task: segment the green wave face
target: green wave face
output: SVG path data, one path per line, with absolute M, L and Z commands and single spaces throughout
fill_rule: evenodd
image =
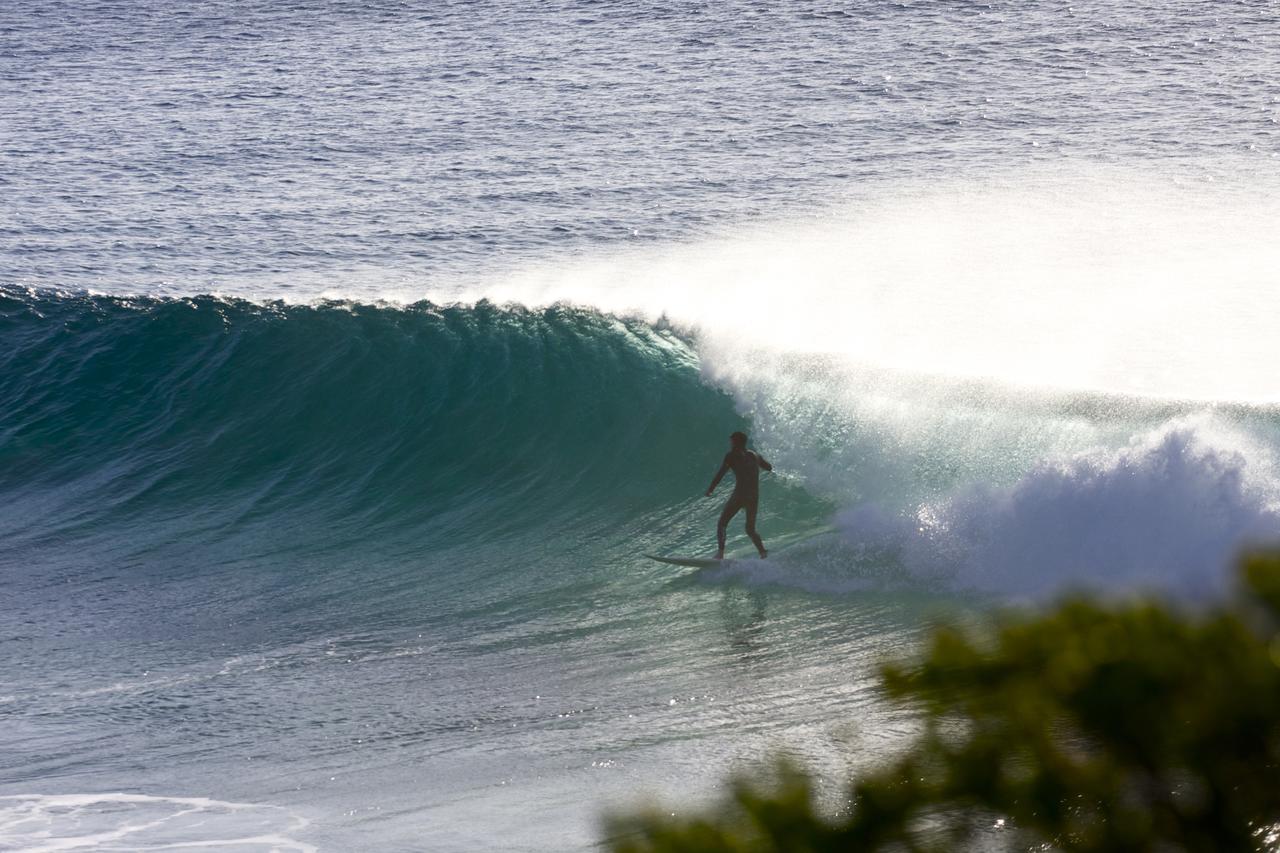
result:
M 94 559 L 179 572 L 207 564 L 287 561 L 303 555 L 361 555 L 362 561 L 412 561 L 417 569 L 435 569 L 479 548 L 589 564 L 617 564 L 646 549 L 709 547 L 715 515 L 701 496 L 730 433 L 747 425 L 728 396 L 704 383 L 690 344 L 669 330 L 584 309 L 417 305 L 402 308 L 339 303 L 304 306 L 226 301 L 211 297 L 161 300 L 8 291 L 0 299 L 0 336 L 9 343 L 0 357 L 0 500 L 20 509 L 0 517 L 9 555 L 75 551 Z M 830 508 L 793 487 L 765 493 L 775 531 L 820 524 Z

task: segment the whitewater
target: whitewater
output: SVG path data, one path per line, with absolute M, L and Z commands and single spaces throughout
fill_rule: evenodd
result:
M 936 618 L 980 620 L 1003 607 L 1036 607 L 1068 592 L 1160 596 L 1191 609 L 1233 594 L 1232 560 L 1242 547 L 1280 540 L 1280 348 L 1271 325 L 1280 311 L 1280 104 L 1274 3 L 787 4 L 217 2 L 179 11 L 145 0 L 71 4 L 16 1 L 0 16 L 0 634 L 0 849 L 585 850 L 601 842 L 600 815 L 655 800 L 674 811 L 714 798 L 726 773 L 782 753 L 813 766 L 828 789 L 912 736 L 915 717 L 879 698 L 876 664 L 910 652 Z M 745 430 L 778 470 L 763 481 L 760 529 L 773 554 L 702 571 L 673 570 L 641 554 L 711 552 L 719 501 L 701 497 L 733 430 Z M 751 552 L 737 519 L 729 550 Z

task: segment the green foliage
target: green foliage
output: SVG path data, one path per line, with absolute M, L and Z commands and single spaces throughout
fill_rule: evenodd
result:
M 1003 837 L 1014 848 L 1071 851 L 1247 851 L 1275 849 L 1274 828 L 1280 821 L 1280 553 L 1247 555 L 1241 562 L 1245 594 L 1237 604 L 1194 617 L 1155 603 L 1104 605 L 1084 599 L 1068 600 L 1047 614 L 1007 616 L 988 632 L 938 628 L 917 661 L 883 668 L 883 687 L 891 698 L 921 710 L 924 729 L 914 744 L 894 762 L 856 781 L 841 815 L 826 815 L 816 807 L 811 783 L 802 772 L 785 766 L 765 785 L 737 779 L 726 803 L 715 814 L 679 819 L 653 812 L 608 819 L 609 844 L 619 853 L 680 853 L 684 851 L 954 851 L 972 844 L 975 832 L 1001 818 L 1011 827 Z

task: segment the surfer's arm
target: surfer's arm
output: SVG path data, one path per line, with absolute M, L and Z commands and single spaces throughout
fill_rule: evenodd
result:
M 771 472 L 773 471 L 773 466 L 761 455 L 757 452 L 756 457 L 760 466 L 763 470 Z
M 723 477 L 728 471 L 730 467 L 728 456 L 726 455 L 721 467 L 715 475 L 711 483 L 706 492 L 706 496 L 711 496 Z

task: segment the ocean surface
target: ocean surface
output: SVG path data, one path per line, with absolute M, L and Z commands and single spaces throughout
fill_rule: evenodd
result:
M 935 618 L 977 619 L 1083 587 L 1105 596 L 1156 593 L 1195 607 L 1231 594 L 1233 553 L 1280 536 L 1280 4 L 1253 2 L 451 2 L 8 0 L 0 5 L 0 850 L 586 850 L 601 842 L 600 815 L 653 799 L 678 812 L 715 797 L 726 773 L 781 753 L 811 764 L 834 792 L 848 771 L 883 760 L 916 730 L 913 715 L 878 698 L 876 663 L 911 651 Z M 774 554 L 697 572 L 650 562 L 645 552 L 708 555 L 721 500 L 701 496 L 737 428 L 776 466 L 764 482 L 759 528 Z M 735 519 L 730 553 L 752 551 Z

